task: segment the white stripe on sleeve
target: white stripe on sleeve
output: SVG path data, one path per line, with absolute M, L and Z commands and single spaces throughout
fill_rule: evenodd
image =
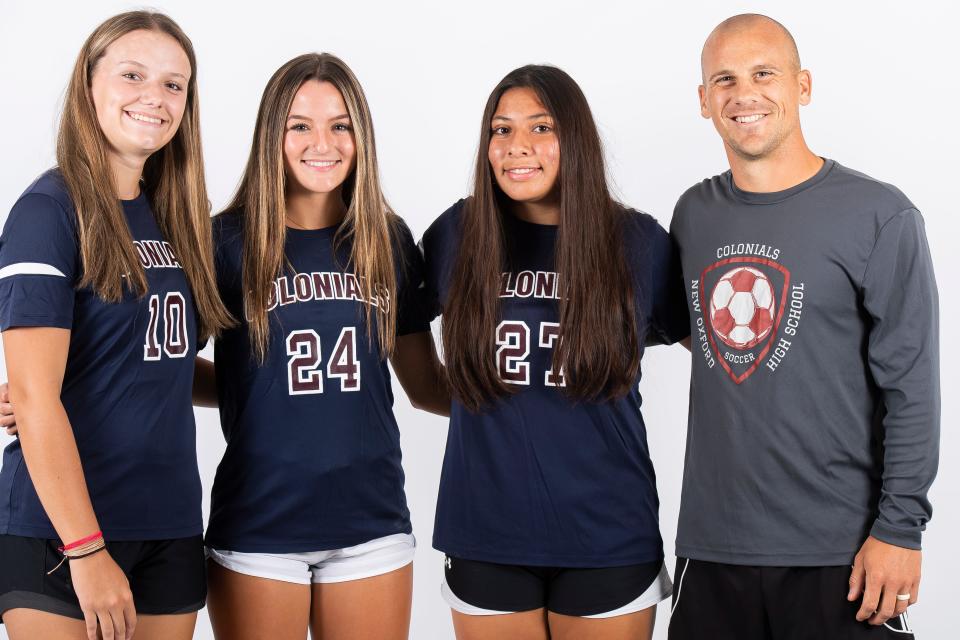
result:
M 0 279 L 17 275 L 48 275 L 66 277 L 61 271 L 52 265 L 34 262 L 21 262 L 9 265 L 0 269 Z

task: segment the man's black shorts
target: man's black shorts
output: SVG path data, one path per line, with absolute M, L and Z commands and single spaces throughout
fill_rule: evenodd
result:
M 196 612 L 204 606 L 206 595 L 205 559 L 202 536 L 181 539 L 129 542 L 107 542 L 107 550 L 129 580 L 137 614 L 162 615 Z M 43 611 L 82 620 L 83 615 L 71 583 L 69 561 L 47 575 L 63 558 L 57 549 L 59 541 L 0 534 L 0 616 L 9 609 L 25 608 Z
M 892 618 L 885 625 L 873 626 L 855 619 L 860 603 L 846 600 L 851 570 L 849 566 L 805 567 L 765 567 L 722 564 L 678 558 L 674 578 L 675 582 L 668 640 L 910 640 L 914 638 L 906 614 Z

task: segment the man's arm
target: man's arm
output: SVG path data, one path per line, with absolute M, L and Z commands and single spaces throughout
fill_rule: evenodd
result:
M 926 494 L 937 472 L 939 449 L 940 396 L 939 385 L 938 296 L 921 214 L 912 208 L 895 216 L 882 227 L 866 268 L 861 287 L 863 306 L 871 319 L 868 347 L 868 365 L 881 394 L 883 405 L 883 472 L 878 514 L 867 540 L 856 557 L 848 600 L 864 597 L 856 618 L 878 625 L 903 612 L 909 604 L 916 602 L 920 579 L 922 532 L 933 511 Z

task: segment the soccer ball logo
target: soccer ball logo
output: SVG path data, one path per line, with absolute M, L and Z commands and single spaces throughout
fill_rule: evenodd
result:
M 744 266 L 728 271 L 714 287 L 710 302 L 710 316 L 713 327 L 722 341 L 729 346 L 736 349 L 750 349 L 770 334 L 774 321 L 775 305 L 772 285 L 769 279 L 761 271 Z

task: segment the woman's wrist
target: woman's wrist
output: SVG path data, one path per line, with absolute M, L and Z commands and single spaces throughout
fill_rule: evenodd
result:
M 106 550 L 106 546 L 102 546 L 95 549 L 84 553 L 79 555 L 72 555 L 66 557 L 71 565 L 76 562 L 82 560 L 86 559 L 99 553 Z

